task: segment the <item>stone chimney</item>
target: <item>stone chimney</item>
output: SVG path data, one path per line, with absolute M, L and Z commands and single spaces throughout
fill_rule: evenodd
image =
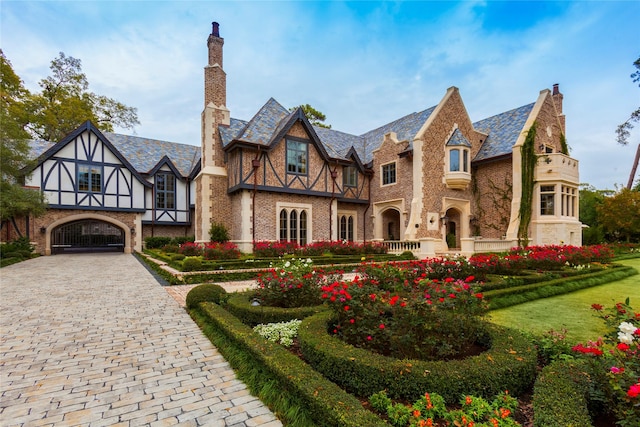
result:
M 563 94 L 560 92 L 558 83 L 553 85 L 552 96 L 556 110 L 557 115 L 562 127 L 562 131 L 566 136 L 565 116 L 563 113 Z
M 205 68 L 205 106 L 212 102 L 217 106 L 226 106 L 226 74 L 223 69 L 223 49 L 224 39 L 219 36 L 219 24 L 216 22 L 212 22 L 212 31 L 207 40 L 208 52 L 208 64 Z

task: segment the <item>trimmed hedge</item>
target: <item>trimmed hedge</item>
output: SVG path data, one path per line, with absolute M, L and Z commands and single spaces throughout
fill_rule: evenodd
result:
M 236 343 L 255 359 L 256 363 L 261 365 L 273 375 L 281 385 L 280 389 L 283 394 L 287 394 L 296 398 L 308 409 L 310 416 L 318 426 L 352 427 L 368 426 L 373 427 L 388 425 L 371 412 L 363 408 L 359 400 L 343 391 L 340 387 L 324 378 L 321 374 L 312 369 L 295 355 L 278 344 L 270 342 L 261 337 L 241 321 L 221 307 L 212 303 L 202 303 L 199 307 L 199 312 L 207 316 L 207 320 L 217 331 Z M 224 353 L 224 349 L 220 347 L 220 351 Z
M 219 304 L 228 298 L 226 290 L 219 285 L 215 284 L 204 284 L 195 287 L 189 291 L 186 297 L 186 308 L 191 309 L 195 308 L 202 302 L 212 302 Z
M 588 410 L 589 378 L 586 365 L 583 361 L 556 361 L 544 368 L 535 383 L 533 399 L 534 415 L 534 427 L 591 427 L 592 423 Z
M 622 279 L 639 273 L 634 268 L 625 266 L 614 265 L 614 267 L 606 270 L 581 275 L 581 276 L 558 279 L 526 285 L 488 291 L 483 294 L 489 300 L 489 306 L 490 310 L 507 307 L 542 298 L 568 293 L 587 288 Z
M 306 307 L 290 308 L 286 308 L 263 306 L 252 306 L 251 302 L 252 291 L 232 294 L 225 305 L 226 310 L 234 315 L 244 323 L 250 326 L 254 326 L 260 324 L 285 322 L 295 319 L 303 319 L 327 309 L 324 305 Z
M 491 348 L 479 355 L 460 360 L 440 361 L 400 360 L 376 354 L 347 344 L 327 332 L 332 320 L 332 312 L 322 312 L 303 320 L 298 331 L 300 346 L 305 359 L 318 371 L 350 392 L 361 397 L 366 397 L 385 389 L 389 396 L 395 399 L 414 401 L 423 396 L 426 391 L 438 393 L 448 401 L 457 401 L 463 393 L 490 398 L 506 390 L 516 396 L 530 389 L 535 377 L 537 357 L 533 343 L 520 332 L 488 324 Z

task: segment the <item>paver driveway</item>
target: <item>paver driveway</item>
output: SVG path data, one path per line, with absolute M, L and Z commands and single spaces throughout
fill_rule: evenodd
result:
M 236 378 L 232 369 L 185 312 L 156 281 L 134 256 L 121 254 L 80 254 L 42 257 L 3 268 L 0 272 L 0 425 L 47 426 L 159 425 L 256 426 L 273 427 L 282 425 L 261 401 L 250 395 L 245 385 Z

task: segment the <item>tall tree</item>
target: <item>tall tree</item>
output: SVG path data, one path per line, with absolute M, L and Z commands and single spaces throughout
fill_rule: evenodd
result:
M 633 239 L 640 237 L 640 192 L 630 190 L 625 187 L 614 196 L 605 198 L 602 204 L 596 208 L 599 220 L 605 231 L 618 240 L 624 240 L 629 242 Z
M 317 110 L 307 103 L 298 107 L 291 108 L 288 110 L 293 111 L 297 109 L 297 108 L 301 108 L 305 115 L 312 125 L 316 126 L 330 129 L 331 125 L 325 124 L 326 116 L 321 112 Z
M 23 169 L 29 165 L 29 153 L 30 149 L 28 141 L 29 134 L 25 130 L 25 126 L 28 122 L 29 114 L 25 106 L 25 101 L 30 95 L 6 58 L 4 54 L 0 49 L 0 169 L 0 220 L 4 221 L 12 218 L 30 213 L 36 215 L 42 214 L 46 208 L 42 193 L 35 190 L 24 188 L 20 183 L 20 179 Z
M 627 145 L 629 141 L 630 132 L 634 127 L 634 123 L 640 121 L 640 108 L 639 108 L 632 112 L 629 118 L 623 123 L 618 126 L 616 130 L 617 137 L 616 139 L 619 144 L 623 145 Z M 636 155 L 634 161 L 627 185 L 628 190 L 632 188 L 633 183 L 640 159 L 640 143 L 639 143 L 636 151 Z M 630 76 L 634 82 L 640 82 L 640 57 L 633 63 L 637 70 Z
M 139 124 L 136 108 L 129 107 L 111 98 L 88 91 L 89 84 L 86 75 L 82 72 L 80 60 L 66 55 L 61 51 L 58 57 L 52 60 L 50 68 L 53 74 L 38 82 L 42 89 L 41 93 L 30 96 L 26 104 L 31 116 L 26 128 L 33 137 L 57 142 L 83 122 L 90 119 L 97 127 L 104 131 L 113 131 L 114 126 L 130 129 Z

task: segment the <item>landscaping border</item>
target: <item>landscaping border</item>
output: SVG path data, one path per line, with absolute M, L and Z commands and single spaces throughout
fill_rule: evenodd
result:
M 302 320 L 298 333 L 301 350 L 306 360 L 319 372 L 357 396 L 366 397 L 385 389 L 391 398 L 413 401 L 419 399 L 425 391 L 438 393 L 448 401 L 457 401 L 461 395 L 470 394 L 489 398 L 507 390 L 514 395 L 520 395 L 530 388 L 535 380 L 537 356 L 534 344 L 524 335 L 518 331 L 489 324 L 488 330 L 491 342 L 490 349 L 477 356 L 469 357 L 461 360 L 441 361 L 401 360 L 380 355 L 352 346 L 329 334 L 328 329 L 333 319 L 332 312 L 322 312 Z
M 324 377 L 282 346 L 265 340 L 237 318 L 223 308 L 213 303 L 201 303 L 198 309 L 192 311 L 205 317 L 207 323 L 216 333 L 221 334 L 227 338 L 254 360 L 256 365 L 264 366 L 267 375 L 279 383 L 279 391 L 302 403 L 315 423 L 320 426 L 351 427 L 371 426 L 369 427 L 380 427 L 388 425 L 376 415 L 362 407 L 361 402 Z M 219 347 L 220 351 L 226 359 L 225 348 Z
M 254 326 L 260 324 L 285 322 L 295 319 L 300 319 L 300 320 L 328 309 L 326 306 L 322 305 L 291 308 L 270 307 L 262 305 L 258 306 L 252 306 L 250 298 L 252 291 L 247 292 L 240 292 L 232 294 L 226 302 L 225 309 L 246 324 L 250 326 Z

